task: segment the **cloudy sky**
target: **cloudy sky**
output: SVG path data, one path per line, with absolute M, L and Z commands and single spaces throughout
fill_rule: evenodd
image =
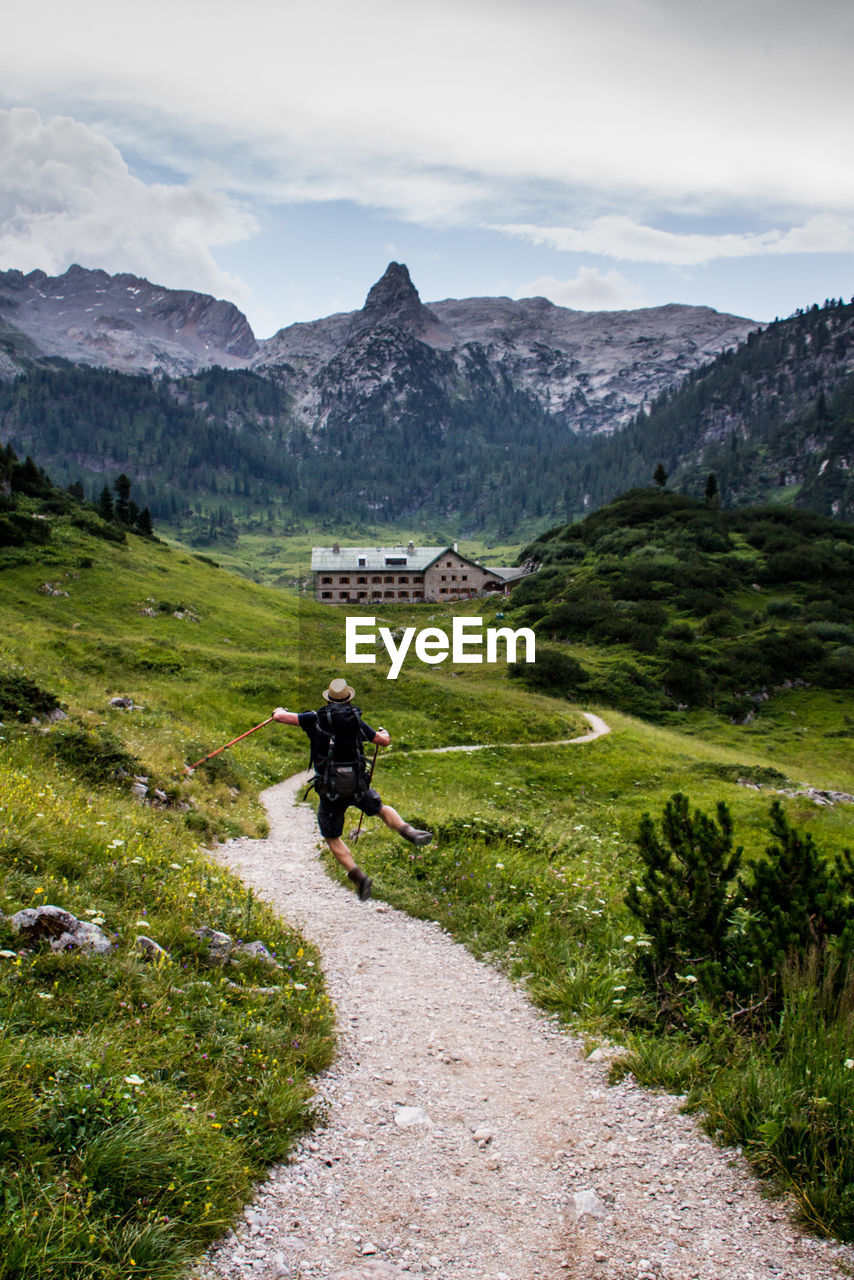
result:
M 159 284 L 203 290 L 239 303 L 262 338 L 284 324 L 357 308 L 390 259 L 406 262 L 424 300 L 483 295 L 546 296 L 563 305 L 590 310 L 693 302 L 761 320 L 854 291 L 854 181 L 851 59 L 854 52 L 854 6 L 844 0 L 611 0 L 399 0 L 159 0 L 44 0 L 6 15 L 0 55 L 0 267 L 61 273 L 73 262 L 144 275 Z

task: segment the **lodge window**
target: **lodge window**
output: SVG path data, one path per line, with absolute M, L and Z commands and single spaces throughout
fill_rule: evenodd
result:
M 403 575 L 398 577 L 398 582 L 401 584 L 408 584 L 409 580 L 408 576 Z
M 460 576 L 462 581 L 467 581 L 468 579 L 468 574 L 464 574 Z
M 339 579 L 339 585 L 349 584 L 350 580 L 349 576 L 340 576 Z
M 327 584 L 331 585 L 333 581 L 331 577 L 325 576 L 321 578 L 322 584 L 327 585 Z
M 444 582 L 447 580 L 447 576 L 445 575 L 441 575 L 441 581 Z
M 451 575 L 451 581 L 456 582 L 457 580 L 457 575 Z
M 384 593 L 384 598 L 394 598 L 394 591 L 390 590 L 386 590 Z
M 372 584 L 379 584 L 382 582 L 382 578 L 379 576 L 374 576 L 370 579 Z
M 423 591 L 416 590 L 412 592 L 413 598 L 423 598 Z
M 399 597 L 402 598 L 408 598 L 409 594 L 408 590 L 403 590 L 399 592 Z
M 365 591 L 359 591 L 357 594 L 359 599 L 366 598 L 367 596 L 367 592 Z
M 393 584 L 395 580 L 394 576 L 388 575 L 390 576 L 385 576 L 384 581 L 387 584 Z
M 327 599 L 332 598 L 333 593 L 330 591 L 324 591 L 320 594 L 323 599 Z
M 357 584 L 367 584 L 367 577 L 357 577 Z M 363 592 L 359 594 L 364 594 Z
M 366 557 L 358 557 L 358 567 L 366 567 Z
M 385 566 L 406 566 L 407 562 L 406 557 L 385 557 Z

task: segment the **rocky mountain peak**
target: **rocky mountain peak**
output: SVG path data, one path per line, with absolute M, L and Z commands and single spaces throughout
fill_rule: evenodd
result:
M 422 303 L 405 264 L 391 262 L 380 280 L 373 285 L 368 294 L 363 309 L 355 315 L 355 330 L 360 332 L 380 324 L 391 324 L 415 333 L 421 333 L 438 324 L 437 317 Z
M 142 370 L 178 376 L 215 364 L 231 367 L 244 365 L 259 349 L 246 317 L 231 303 L 192 291 L 167 289 L 128 273 L 116 275 L 74 264 L 62 276 L 50 277 L 44 272 L 0 271 L 0 329 L 8 330 L 20 350 L 30 349 L 30 354 L 60 356 L 76 362 L 106 366 L 129 372 Z M 7 372 L 15 372 L 14 360 Z

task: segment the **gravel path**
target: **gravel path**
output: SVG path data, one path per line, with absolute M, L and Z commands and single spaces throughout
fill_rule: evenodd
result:
M 352 891 L 329 880 L 317 856 L 317 835 L 312 808 L 294 802 L 305 777 L 299 775 L 264 793 L 272 830 L 268 840 L 236 839 L 217 851 L 219 857 L 318 946 L 340 1029 L 338 1060 L 317 1082 L 329 1124 L 300 1143 L 292 1163 L 275 1168 L 239 1224 L 195 1269 L 196 1280 L 291 1277 L 303 1280 L 393 1280 L 419 1274 L 444 1280 L 824 1280 L 849 1274 L 854 1250 L 804 1237 L 793 1227 L 783 1205 L 766 1200 L 737 1153 L 716 1149 L 672 1098 L 642 1090 L 629 1078 L 617 1087 L 607 1087 L 607 1054 L 585 1059 L 579 1041 L 533 1007 L 521 989 L 470 955 L 435 924 L 415 920 L 375 900 L 361 905 Z

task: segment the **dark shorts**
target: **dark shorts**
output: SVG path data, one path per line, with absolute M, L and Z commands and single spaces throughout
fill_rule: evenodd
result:
M 357 807 L 367 816 L 376 816 L 383 805 L 379 793 L 372 788 L 360 795 L 332 800 L 320 796 L 317 814 L 320 833 L 326 839 L 334 839 L 340 837 L 343 833 L 346 811 L 349 806 Z

